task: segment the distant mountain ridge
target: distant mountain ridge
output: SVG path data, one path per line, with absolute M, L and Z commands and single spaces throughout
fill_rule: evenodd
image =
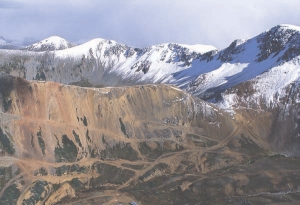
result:
M 20 48 L 12 42 L 13 41 L 7 39 L 2 36 L 0 36 L 0 49 L 15 49 Z
M 49 53 L 44 53 L 17 51 L 0 51 L 0 70 L 10 73 L 18 70 L 17 75 L 27 79 L 48 80 L 69 84 L 85 86 L 115 86 L 157 83 L 173 84 L 199 97 L 226 107 L 231 107 L 242 99 L 234 93 L 228 94 L 233 87 L 246 83 L 252 93 L 245 101 L 252 101 L 248 104 L 256 104 L 262 98 L 265 105 L 269 107 L 280 102 L 276 98 L 281 98 L 287 94 L 283 91 L 292 83 L 298 80 L 300 75 L 298 71 L 300 50 L 300 27 L 285 24 L 276 26 L 252 38 L 245 40 L 235 40 L 226 48 L 219 51 L 214 46 L 198 45 L 189 45 L 173 43 L 160 44 L 145 48 L 135 48 L 109 40 L 98 38 L 77 46 L 72 47 L 67 41 L 58 37 L 51 37 L 28 47 L 27 50 L 46 51 L 56 50 Z M 19 56 L 25 59 L 19 63 L 12 62 L 13 56 Z M 33 61 L 27 61 L 34 57 Z
M 0 36 L 0 49 L 6 49 L 21 50 L 25 47 L 32 44 L 37 42 L 37 40 L 35 38 L 31 37 L 27 37 L 23 39 L 12 39 L 6 38 L 2 36 Z

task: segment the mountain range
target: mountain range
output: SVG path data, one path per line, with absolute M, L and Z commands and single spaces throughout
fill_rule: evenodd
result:
M 69 84 L 77 84 L 81 82 L 95 86 L 116 86 L 155 83 L 162 83 L 175 85 L 201 98 L 213 101 L 217 99 L 217 95 L 228 89 L 245 82 L 255 81 L 256 87 L 252 89 L 256 90 L 259 95 L 253 95 L 251 101 L 257 101 L 254 96 L 263 97 L 265 101 L 277 103 L 272 97 L 300 78 L 297 70 L 299 51 L 299 27 L 288 25 L 279 25 L 250 39 L 244 40 L 235 40 L 226 48 L 219 51 L 214 46 L 200 45 L 188 45 L 172 43 L 161 44 L 145 48 L 133 48 L 110 40 L 94 39 L 84 44 L 75 46 L 64 39 L 54 36 L 23 48 L 28 51 L 53 51 L 51 52 L 32 52 L 0 50 L 0 69 L 4 71 L 7 64 L 14 64 L 12 58 L 16 57 L 20 59 L 19 65 L 12 65 L 10 73 L 14 70 L 18 72 L 20 76 L 30 80 L 39 79 L 39 75 L 45 76 L 45 80 L 49 80 Z M 223 104 L 231 104 L 230 100 L 225 98 Z
M 13 39 L 9 39 L 2 36 L 0 36 L 0 49 L 13 49 L 18 50 L 25 49 L 23 48 L 34 43 L 38 41 L 36 39 L 32 37 L 28 37 L 20 40 Z
M 75 204 L 123 204 L 136 201 L 141 204 L 299 204 L 300 134 L 300 27 L 289 25 L 278 25 L 252 38 L 235 40 L 226 48 L 219 50 L 213 46 L 200 44 L 192 45 L 168 43 L 142 48 L 134 48 L 114 41 L 98 38 L 80 45 L 75 45 L 62 38 L 54 36 L 31 45 L 17 49 L 0 49 L 0 131 L 1 165 L 0 202 L 6 204 L 66 204 L 71 202 Z M 1 37 L 4 46 L 5 39 Z

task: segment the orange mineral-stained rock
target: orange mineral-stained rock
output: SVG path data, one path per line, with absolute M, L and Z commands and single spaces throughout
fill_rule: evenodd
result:
M 134 201 L 145 204 L 193 203 L 204 200 L 210 203 L 219 203 L 231 197 L 241 197 L 245 194 L 254 197 L 253 200 L 266 201 L 259 193 L 280 192 L 297 189 L 298 179 L 295 173 L 299 170 L 298 159 L 286 158 L 281 155 L 272 155 L 272 144 L 268 140 L 269 129 L 259 129 L 259 123 L 270 117 L 270 113 L 239 110 L 232 112 L 225 111 L 207 102 L 201 100 L 175 87 L 167 85 L 144 85 L 128 87 L 86 88 L 50 82 L 29 81 L 1 74 L 0 81 L 0 204 L 65 204 L 69 203 L 84 204 L 114 204 L 116 200 L 124 204 Z M 284 163 L 285 169 L 276 171 L 276 167 Z

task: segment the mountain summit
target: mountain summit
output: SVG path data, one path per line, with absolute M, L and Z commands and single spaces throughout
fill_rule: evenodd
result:
M 66 40 L 58 36 L 52 36 L 50 37 L 39 42 L 38 42 L 26 47 L 26 50 L 33 51 L 50 51 L 61 50 L 73 47 L 74 45 Z

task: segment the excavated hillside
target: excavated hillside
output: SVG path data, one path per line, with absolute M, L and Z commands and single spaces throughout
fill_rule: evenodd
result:
M 247 109 L 230 112 L 222 110 L 175 87 L 167 85 L 146 85 L 130 87 L 98 88 L 85 88 L 50 82 L 27 81 L 23 79 L 1 73 L 0 79 L 0 204 L 128 204 L 133 201 L 143 205 L 152 204 L 294 204 L 300 204 L 299 185 L 300 159 L 274 154 L 277 150 L 270 139 L 272 134 L 273 116 L 270 112 Z

